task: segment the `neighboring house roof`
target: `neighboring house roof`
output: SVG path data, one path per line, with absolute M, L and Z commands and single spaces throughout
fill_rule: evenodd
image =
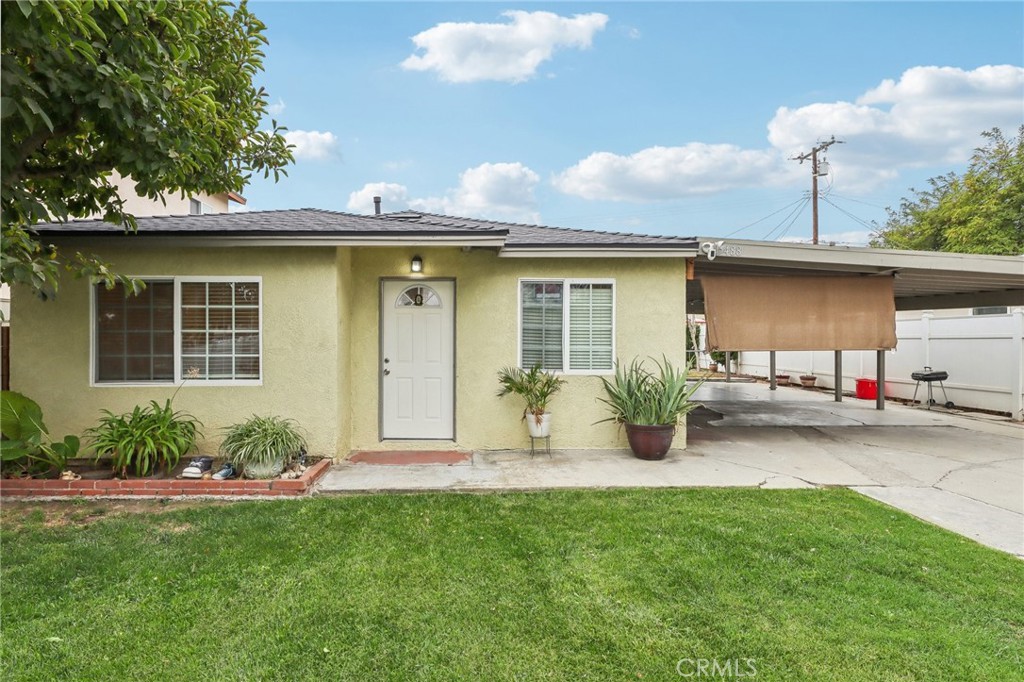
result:
M 329 244 L 382 245 L 396 244 L 484 246 L 500 247 L 502 256 L 620 255 L 625 256 L 693 256 L 698 244 L 692 239 L 528 225 L 409 212 L 368 216 L 316 209 L 295 209 L 182 216 L 137 217 L 138 235 L 149 237 L 196 237 L 204 240 L 268 242 L 293 245 Z M 64 223 L 50 223 L 33 226 L 42 235 L 105 237 L 123 233 L 121 226 L 99 220 L 81 220 Z

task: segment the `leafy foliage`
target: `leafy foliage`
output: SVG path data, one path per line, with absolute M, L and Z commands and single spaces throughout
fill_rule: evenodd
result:
M 968 169 L 962 177 L 952 173 L 929 180 L 932 189 L 915 192 L 914 198 L 904 198 L 898 210 L 888 209 L 889 218 L 873 237 L 870 245 L 885 248 L 1007 255 L 1024 254 L 1024 126 L 1020 126 L 1016 139 L 1007 140 L 997 127 L 981 134 L 988 140 L 986 145 L 975 150 Z
M 611 421 L 621 424 L 650 425 L 676 425 L 681 417 L 698 407 L 699 403 L 692 402 L 690 398 L 703 382 L 687 383 L 687 373 L 693 366 L 692 361 L 686 369 L 676 369 L 666 357 L 661 362 L 655 361 L 658 371 L 657 375 L 645 368 L 639 359 L 635 359 L 625 368 L 617 361 L 614 382 L 602 377 L 607 398 L 598 398 L 612 411 L 612 416 L 602 421 Z
M 289 459 L 306 447 L 306 441 L 297 424 L 293 420 L 276 416 L 262 417 L 254 415 L 244 422 L 230 426 L 225 429 L 225 438 L 220 447 L 220 453 L 237 465 L 265 465 Z
M 48 431 L 43 421 L 41 408 L 36 402 L 17 392 L 1 391 L 0 396 L 0 431 L 4 437 L 0 444 L 0 460 L 6 465 L 20 467 L 22 471 L 41 472 L 64 469 L 68 459 L 77 455 L 80 445 L 79 439 L 72 435 L 65 436 L 62 441 L 55 442 L 48 439 Z
M 135 181 L 138 193 L 155 200 L 165 193 L 240 192 L 253 172 L 277 178 L 293 157 L 275 121 L 269 130 L 260 130 L 267 108 L 267 93 L 252 82 L 262 68 L 265 27 L 248 9 L 244 0 L 236 8 L 218 0 L 159 0 L 155 2 L 25 0 L 3 6 L 0 117 L 4 130 L 0 152 L 3 245 L 0 272 L 4 282 L 26 284 L 44 298 L 56 294 L 61 269 L 108 284 L 134 282 L 111 272 L 97 257 L 80 253 L 65 257 L 51 244 L 42 243 L 30 226 L 39 222 L 97 215 L 132 230 L 136 226 L 111 180 L 112 170 Z
M 526 402 L 526 407 L 523 414 L 524 421 L 528 414 L 533 415 L 538 425 L 540 424 L 549 402 L 565 382 L 553 373 L 540 370 L 540 365 L 536 365 L 529 370 L 524 370 L 518 367 L 504 367 L 499 372 L 499 381 L 502 387 L 497 396 L 502 397 L 509 394 L 520 395 Z
M 104 409 L 99 425 L 88 430 L 97 459 L 107 456 L 111 456 L 114 471 L 124 477 L 131 468 L 137 476 L 147 476 L 162 468 L 168 471 L 178 464 L 180 459 L 194 448 L 202 424 L 190 414 L 173 410 L 170 399 L 162 406 L 153 400 L 146 406 L 136 406 L 132 412 L 118 415 Z

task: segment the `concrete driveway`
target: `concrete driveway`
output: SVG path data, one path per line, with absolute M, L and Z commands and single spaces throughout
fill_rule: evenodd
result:
M 772 393 L 764 383 L 707 383 L 696 396 L 706 406 L 689 417 L 687 450 L 672 450 L 663 462 L 645 462 L 634 458 L 628 450 L 576 451 L 555 449 L 550 456 L 519 451 L 474 452 L 466 461 L 448 465 L 375 465 L 346 463 L 334 466 L 320 484 L 320 492 L 455 490 L 460 491 L 574 488 L 735 486 L 773 488 L 844 486 L 987 545 L 1024 557 L 1024 429 L 1021 425 L 891 404 L 883 411 L 874 410 L 874 402 L 849 399 L 836 404 L 829 393 L 784 387 Z

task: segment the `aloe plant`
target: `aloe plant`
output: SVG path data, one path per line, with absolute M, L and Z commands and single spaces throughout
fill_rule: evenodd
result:
M 99 425 L 88 430 L 97 459 L 107 456 L 111 457 L 114 470 L 124 477 L 131 468 L 137 476 L 144 476 L 154 473 L 161 467 L 170 472 L 186 454 L 195 447 L 202 423 L 190 414 L 172 409 L 171 400 L 167 400 L 163 407 L 153 400 L 146 406 L 136 406 L 131 412 L 118 415 L 104 409 Z
M 654 361 L 658 369 L 657 373 L 648 370 L 639 359 L 634 358 L 629 365 L 624 367 L 620 362 L 616 361 L 615 378 L 611 380 L 601 377 L 607 397 L 598 399 L 607 405 L 613 415 L 597 423 L 612 421 L 619 424 L 652 425 L 676 425 L 681 417 L 698 407 L 690 398 L 703 382 L 687 383 L 688 372 L 693 369 L 693 361 L 684 369 L 677 369 L 665 358 L 660 362 Z
M 500 397 L 511 394 L 520 395 L 526 402 L 526 407 L 523 414 L 523 420 L 531 414 L 539 425 L 551 399 L 560 389 L 565 382 L 553 373 L 541 370 L 538 364 L 526 371 L 517 367 L 506 367 L 501 369 L 498 374 L 502 389 L 496 394 Z

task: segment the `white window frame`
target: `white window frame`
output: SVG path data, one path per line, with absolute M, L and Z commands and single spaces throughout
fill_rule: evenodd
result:
M 540 277 L 522 277 L 517 280 L 516 298 L 517 314 L 517 347 L 516 366 L 521 366 L 523 348 L 522 283 L 561 283 L 563 287 L 562 359 L 563 370 L 553 370 L 556 375 L 577 376 L 610 376 L 615 374 L 615 360 L 617 356 L 617 284 L 615 278 L 562 278 Z M 570 305 L 569 300 L 569 288 L 575 284 L 584 284 L 599 285 L 610 284 L 612 288 L 612 366 L 608 370 L 603 369 L 571 370 L 569 335 L 570 333 L 569 320 Z
M 90 340 L 89 385 L 94 388 L 155 387 L 175 387 L 183 382 L 181 352 L 182 345 L 181 310 L 181 284 L 189 282 L 217 283 L 224 282 L 244 282 L 255 283 L 259 286 L 258 321 L 260 379 L 189 379 L 189 386 L 262 386 L 265 374 L 264 357 L 264 328 L 263 306 L 264 292 L 262 276 L 239 275 L 235 276 L 133 276 L 133 278 L 151 282 L 172 282 L 174 286 L 173 314 L 174 348 L 174 379 L 170 381 L 131 381 L 121 382 L 97 381 L 96 352 L 96 318 L 97 314 L 96 285 L 90 286 Z

